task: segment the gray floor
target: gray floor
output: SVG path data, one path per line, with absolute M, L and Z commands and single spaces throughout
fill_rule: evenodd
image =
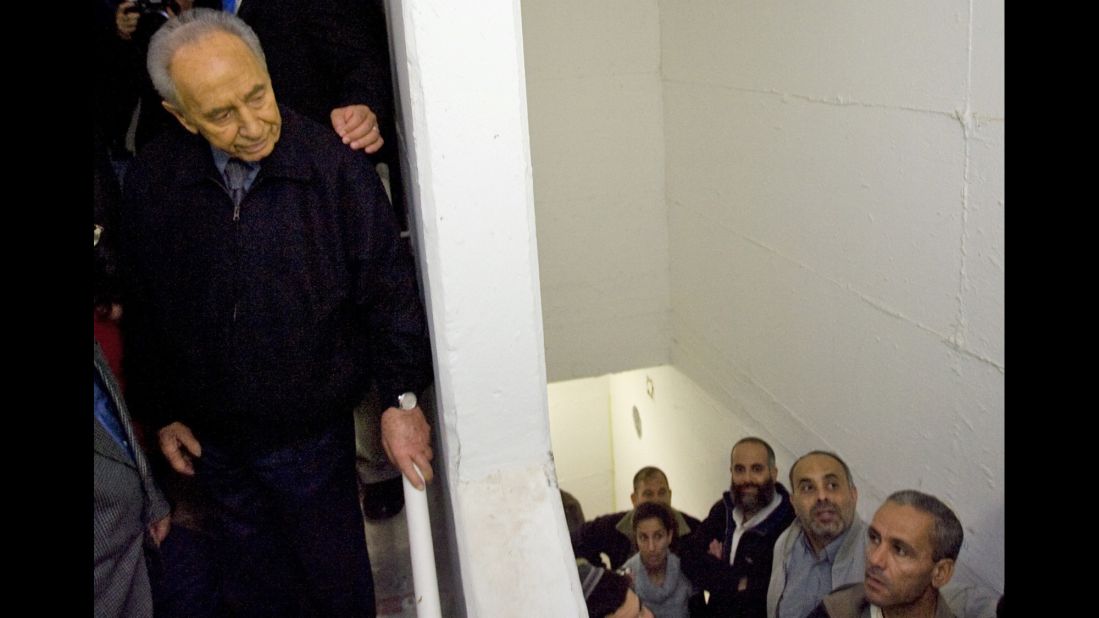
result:
M 414 590 L 410 557 L 407 522 L 403 509 L 399 514 L 386 520 L 376 521 L 365 519 L 365 528 L 374 579 L 377 614 L 379 618 L 416 618 Z

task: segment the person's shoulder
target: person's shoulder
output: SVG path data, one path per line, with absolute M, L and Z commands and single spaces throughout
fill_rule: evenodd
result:
M 845 618 L 858 616 L 865 600 L 864 585 L 861 581 L 840 586 L 824 597 L 814 612 L 809 616 L 828 616 L 834 618 Z
M 180 125 L 174 123 L 160 132 L 139 150 L 132 160 L 127 171 L 126 180 L 130 180 L 132 170 L 138 170 L 139 174 L 159 172 L 167 174 L 179 169 L 179 162 L 181 157 L 188 158 L 194 157 L 194 152 L 201 147 L 209 148 L 205 141 L 187 131 Z
M 307 146 L 311 149 L 336 149 L 337 146 L 345 150 L 350 150 L 342 142 L 332 127 L 326 126 L 285 104 L 279 103 L 280 115 L 282 119 L 282 134 L 279 139 L 286 139 L 287 143 L 296 146 Z
M 786 529 L 795 518 L 795 512 L 789 494 L 781 483 L 776 483 L 776 492 L 780 497 L 780 501 L 777 507 L 767 518 L 767 523 L 775 527 L 773 531 L 777 534 Z
M 689 529 L 693 531 L 695 529 L 701 524 L 701 520 L 683 511 L 677 509 L 677 513 L 681 516 L 687 525 Z
M 339 175 L 348 178 L 374 175 L 374 170 L 369 157 L 362 152 L 353 150 L 344 143 L 332 127 L 325 125 L 286 105 L 279 104 L 283 124 L 280 142 L 285 148 L 279 155 L 287 165 L 301 167 L 312 167 L 322 174 Z
M 587 523 L 592 529 L 610 528 L 614 529 L 618 522 L 630 512 L 628 511 L 622 511 L 613 513 L 605 514 L 597 517 Z
M 782 551 L 787 547 L 791 546 L 794 541 L 796 541 L 801 532 L 801 528 L 796 519 L 786 526 L 777 537 L 775 543 L 775 548 L 784 548 Z

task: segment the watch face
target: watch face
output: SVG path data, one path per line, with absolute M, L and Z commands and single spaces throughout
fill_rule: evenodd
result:
M 416 407 L 417 403 L 417 399 L 414 393 L 408 392 L 401 394 L 398 398 L 398 403 L 400 408 L 404 410 L 410 410 Z

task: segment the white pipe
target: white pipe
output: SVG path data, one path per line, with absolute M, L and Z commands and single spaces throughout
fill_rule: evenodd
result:
M 402 475 L 405 500 L 405 507 L 409 537 L 417 618 L 441 618 L 441 611 L 429 513 L 427 504 L 426 485 L 424 490 L 417 490 L 404 475 Z M 423 483 L 423 476 L 417 466 L 416 471 Z

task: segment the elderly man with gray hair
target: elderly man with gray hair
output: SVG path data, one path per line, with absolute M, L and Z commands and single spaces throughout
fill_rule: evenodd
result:
M 357 491 L 352 411 L 372 380 L 388 406 L 377 420 L 388 457 L 417 488 L 432 480 L 430 429 L 415 397 L 431 380 L 430 352 L 414 268 L 380 181 L 366 157 L 347 148 L 332 130 L 277 103 L 258 38 L 246 24 L 230 13 L 196 8 L 168 21 L 153 37 L 148 54 L 149 75 L 179 127 L 161 134 L 138 155 L 127 177 L 121 221 L 131 405 L 157 433 L 160 449 L 176 473 L 192 476 L 213 503 L 216 566 L 227 611 L 235 615 L 375 616 L 372 579 Z

